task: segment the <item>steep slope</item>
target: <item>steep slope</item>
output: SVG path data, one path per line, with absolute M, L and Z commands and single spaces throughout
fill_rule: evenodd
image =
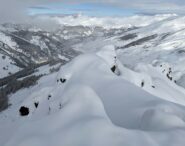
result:
M 0 63 L 1 61 L 0 66 L 0 78 L 2 78 L 12 74 L 13 73 L 18 72 L 20 68 L 16 66 L 14 61 L 9 58 L 8 56 L 0 54 Z
M 159 22 L 153 23 L 145 27 L 139 28 L 136 30 L 132 30 L 120 36 L 114 38 L 115 42 L 114 43 L 118 50 L 119 57 L 122 63 L 123 63 L 133 70 L 137 70 L 137 66 L 141 63 L 146 65 L 149 64 L 153 66 L 157 66 L 160 67 L 164 74 L 165 74 L 170 67 L 171 72 L 170 73 L 173 80 L 178 84 L 183 86 L 184 82 L 184 76 L 185 72 L 184 67 L 185 62 L 184 49 L 184 38 L 185 30 L 184 23 L 185 19 L 184 16 L 173 16 Z
M 136 145 L 140 146 L 147 145 L 155 146 L 158 145 L 167 145 L 172 146 L 174 145 L 183 146 L 184 142 L 185 126 L 184 117 L 185 119 L 185 110 L 184 106 L 156 97 L 144 91 L 140 88 L 123 79 L 125 70 L 122 70 L 123 66 L 120 64 L 118 59 L 115 63 L 115 57 L 114 47 L 110 46 L 106 46 L 96 53 L 82 55 L 78 57 L 71 62 L 62 67 L 59 72 L 41 78 L 36 86 L 28 90 L 19 91 L 10 98 L 11 107 L 2 113 L 0 119 L 0 145 L 11 146 L 21 146 L 25 145 L 30 146 L 49 146 L 53 145 L 58 146 L 62 145 L 75 146 L 89 145 L 96 146 L 100 146 L 105 145 L 109 146 Z M 19 110 L 21 106 L 29 109 L 28 116 L 20 116 Z M 117 72 L 113 73 L 111 69 L 115 64 Z M 28 93 L 34 93 L 29 95 Z
M 25 28 L 20 25 L 10 25 L 12 26 L 3 25 L 0 30 L 0 53 L 7 55 L 17 63 L 16 65 L 23 68 L 32 65 L 38 64 L 55 60 L 58 60 L 62 58 L 68 60 L 72 58 L 78 54 L 79 53 L 70 48 L 70 43 L 67 48 L 67 46 L 65 46 L 65 42 L 67 45 L 67 41 L 64 42 L 64 38 L 59 35 L 61 34 L 54 34 L 54 32 L 49 32 L 38 29 L 34 29 L 31 27 Z M 19 26 L 18 28 L 16 27 Z

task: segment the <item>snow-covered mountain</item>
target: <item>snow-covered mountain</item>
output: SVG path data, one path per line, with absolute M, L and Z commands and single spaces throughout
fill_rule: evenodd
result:
M 104 145 L 111 146 L 135 145 L 140 146 L 147 145 L 154 146 L 158 145 L 183 146 L 185 142 L 185 74 L 185 51 L 184 47 L 185 21 L 185 16 L 171 15 L 141 16 L 135 16 L 124 18 L 100 18 L 81 16 L 50 17 L 42 16 L 42 19 L 55 22 L 58 26 L 55 31 L 46 31 L 39 27 L 33 26 L 13 24 L 5 24 L 1 26 L 0 37 L 1 45 L 0 50 L 0 67 L 5 68 L 0 72 L 1 78 L 0 83 L 0 102 L 4 107 L 0 109 L 5 109 L 0 114 L 0 145 L 7 146 L 62 146 L 80 146 L 85 145 L 100 146 Z M 15 78 L 15 82 L 9 82 Z M 18 84 L 16 89 L 12 88 Z

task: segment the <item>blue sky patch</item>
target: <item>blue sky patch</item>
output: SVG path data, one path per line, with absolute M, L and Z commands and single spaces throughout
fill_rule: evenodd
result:
M 137 13 L 137 10 L 131 9 L 127 9 L 116 6 L 105 4 L 88 3 L 72 4 L 54 3 L 49 3 L 51 4 L 40 6 L 30 7 L 28 12 L 29 12 L 30 15 L 45 14 L 82 14 L 90 16 L 128 16 Z

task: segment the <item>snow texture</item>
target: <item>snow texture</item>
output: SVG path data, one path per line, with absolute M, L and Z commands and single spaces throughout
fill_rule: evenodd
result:
M 7 146 L 53 146 L 51 145 L 60 146 L 80 146 L 84 145 L 99 146 L 105 145 L 108 146 L 124 146 L 122 145 L 139 146 L 147 145 L 154 146 L 158 145 L 179 146 L 183 146 L 185 142 L 184 136 L 185 134 L 185 115 L 184 100 L 181 104 L 170 102 L 172 99 L 164 99 L 150 94 L 146 92 L 140 87 L 134 85 L 124 79 L 125 75 L 130 75 L 131 78 L 135 74 L 135 81 L 140 80 L 139 75 L 131 71 L 122 65 L 118 59 L 116 63 L 120 72 L 119 76 L 111 71 L 112 64 L 115 64 L 115 54 L 114 46 L 109 45 L 98 52 L 81 55 L 66 65 L 61 67 L 60 71 L 44 77 L 40 79 L 38 85 L 28 90 L 22 90 L 13 95 L 10 99 L 12 106 L 0 115 L 0 145 Z M 29 108 L 29 115 L 22 117 L 19 113 L 19 108 L 22 106 Z M 35 102 L 39 103 L 38 107 L 35 107 Z M 60 82 L 61 79 L 65 79 L 65 82 Z M 159 87 L 163 87 L 160 83 Z

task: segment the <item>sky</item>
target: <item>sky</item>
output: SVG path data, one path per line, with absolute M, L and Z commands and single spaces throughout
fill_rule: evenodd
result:
M 81 14 L 91 16 L 125 16 L 132 15 L 138 12 L 137 11 L 137 10 L 130 8 L 124 8 L 107 4 L 105 3 L 73 3 L 67 4 L 69 3 L 56 2 L 58 3 L 53 3 L 39 6 L 31 7 L 29 9 L 29 15 L 46 14 Z
M 79 1 L 73 0 L 0 0 L 0 22 L 15 21 L 25 20 L 31 15 L 45 14 L 45 15 L 49 14 L 51 15 L 74 14 L 80 14 L 92 16 L 125 16 L 137 14 L 149 14 L 168 13 L 185 14 L 185 0 L 77 0 Z

